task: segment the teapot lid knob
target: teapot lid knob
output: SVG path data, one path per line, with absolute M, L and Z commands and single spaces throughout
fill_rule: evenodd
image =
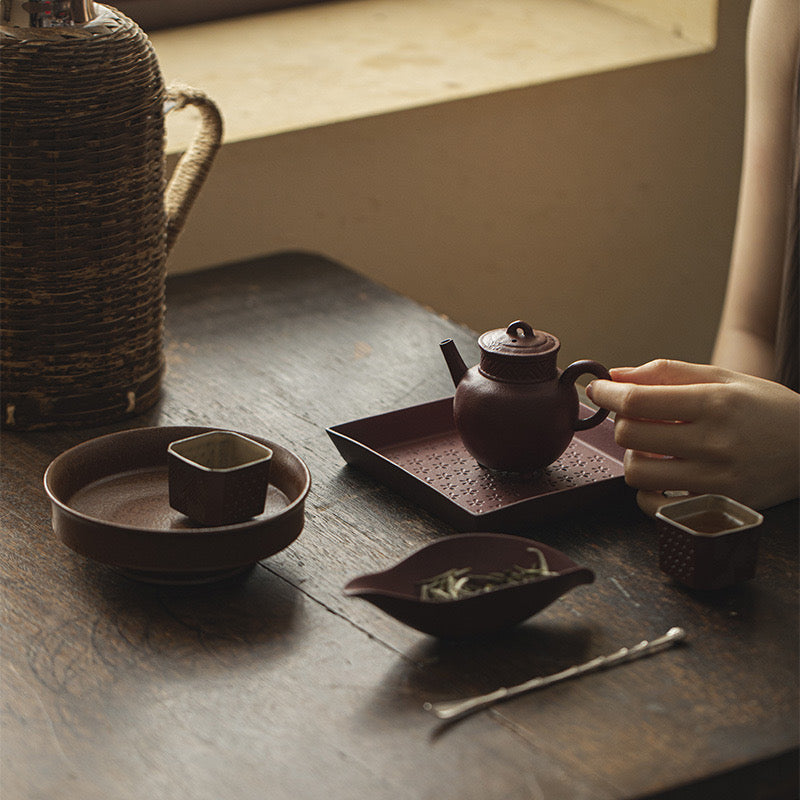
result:
M 533 338 L 535 333 L 531 325 L 521 320 L 518 320 L 511 323 L 506 330 L 506 334 L 511 338 Z

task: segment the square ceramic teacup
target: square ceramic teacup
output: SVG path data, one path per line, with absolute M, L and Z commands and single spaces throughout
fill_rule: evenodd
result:
M 265 506 L 272 455 L 272 449 L 237 433 L 225 431 L 212 431 L 169 443 L 168 450 L 169 505 L 196 522 L 210 527 L 241 522 L 261 514 Z
M 656 515 L 660 523 L 659 548 L 659 565 L 661 570 L 693 589 L 718 589 L 751 579 L 755 574 L 761 525 L 764 517 L 752 509 L 725 496 L 708 494 L 680 500 L 661 506 Z

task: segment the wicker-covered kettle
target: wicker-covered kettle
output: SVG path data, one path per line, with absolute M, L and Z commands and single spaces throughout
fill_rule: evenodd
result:
M 217 107 L 202 93 L 186 87 L 165 88 L 152 43 L 136 24 L 113 8 L 82 0 L 3 0 L 0 30 L 0 388 L 0 424 L 9 429 L 94 426 L 117 420 L 150 408 L 159 397 L 164 365 L 162 346 L 166 257 L 206 176 L 221 141 L 222 123 Z M 198 131 L 167 184 L 164 151 L 164 113 L 170 108 L 194 105 L 201 111 Z

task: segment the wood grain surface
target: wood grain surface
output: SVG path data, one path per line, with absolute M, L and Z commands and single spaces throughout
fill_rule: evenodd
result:
M 324 432 L 331 425 L 444 397 L 453 389 L 437 343 L 454 337 L 468 364 L 477 361 L 475 334 L 321 257 L 287 254 L 169 280 L 167 300 L 167 372 L 163 399 L 149 414 L 101 429 L 2 435 L 2 707 L 0 788 L 4 800 L 51 798 L 91 800 L 346 799 L 635 798 L 794 797 L 797 792 L 798 712 L 798 508 L 795 502 L 766 511 L 757 577 L 747 584 L 709 594 L 685 590 L 658 571 L 656 524 L 638 511 L 631 495 L 609 507 L 531 525 L 526 535 L 562 550 L 597 573 L 594 585 L 580 586 L 516 629 L 474 640 L 450 641 L 424 636 L 341 591 L 349 578 L 386 567 L 452 529 L 344 462 Z M 109 431 L 140 425 L 206 425 L 251 433 L 282 443 L 305 461 L 313 475 L 304 531 L 292 545 L 236 579 L 194 588 L 140 584 L 71 552 L 54 538 L 41 476 L 50 461 L 69 446 Z M 423 709 L 423 702 L 459 698 L 555 671 L 663 633 L 674 624 L 686 628 L 688 643 L 650 658 L 522 696 L 445 728 Z

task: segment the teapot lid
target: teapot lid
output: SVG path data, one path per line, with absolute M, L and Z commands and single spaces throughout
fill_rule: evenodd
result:
M 487 331 L 479 337 L 478 344 L 483 351 L 494 354 L 520 357 L 537 356 L 555 352 L 560 348 L 560 342 L 554 335 L 541 331 L 536 331 L 526 322 L 518 320 L 513 322 L 505 329 L 498 329 Z

